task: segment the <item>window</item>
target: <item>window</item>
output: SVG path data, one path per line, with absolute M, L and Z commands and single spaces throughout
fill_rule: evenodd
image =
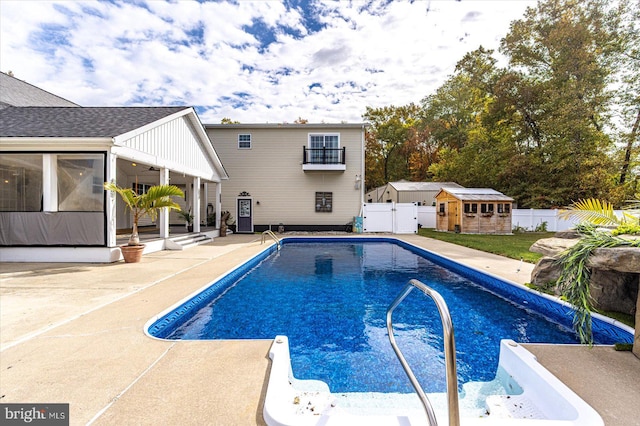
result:
M 332 212 L 332 192 L 315 192 L 315 212 Z
M 3 154 L 0 158 L 0 211 L 7 212 L 38 212 L 42 210 L 43 185 L 43 156 L 40 154 Z
M 66 155 L 66 154 L 57 155 L 58 197 L 58 211 L 103 211 L 104 190 L 102 185 L 104 180 L 104 156 L 99 154 Z
M 148 192 L 152 185 L 148 184 L 140 183 L 133 183 L 132 186 L 132 190 L 137 194 L 135 195 L 140 195 L 144 194 Z
M 439 203 L 439 213 L 443 213 L 444 215 L 445 211 L 445 203 Z
M 509 203 L 505 203 L 505 204 L 500 203 L 499 205 L 498 203 L 498 213 L 509 213 L 511 205 Z
M 251 134 L 239 134 L 238 137 L 238 149 L 251 149 Z
M 309 149 L 310 153 L 308 162 L 315 164 L 336 164 L 340 163 L 340 152 L 339 135 L 335 134 L 329 134 L 325 135 L 319 134 L 311 134 L 309 137 Z
M 494 204 L 492 203 L 482 203 L 481 206 L 481 213 L 486 214 L 493 214 L 494 212 Z
M 464 213 L 470 214 L 477 213 L 477 203 L 465 203 L 464 206 Z

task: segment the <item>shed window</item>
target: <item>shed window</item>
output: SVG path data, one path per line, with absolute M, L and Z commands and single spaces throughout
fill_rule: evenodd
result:
M 509 213 L 511 205 L 509 203 L 505 203 L 505 204 L 500 203 L 499 205 L 498 203 L 498 213 Z
M 441 213 L 445 213 L 445 205 L 444 203 L 440 203 L 439 206 L 439 212 Z
M 332 212 L 332 192 L 315 192 L 315 212 Z
M 481 206 L 481 213 L 487 214 L 490 213 L 494 213 L 494 204 L 492 203 L 482 203 Z
M 477 203 L 465 203 L 464 206 L 464 213 L 477 213 Z
M 238 137 L 238 149 L 251 149 L 251 134 L 239 134 Z

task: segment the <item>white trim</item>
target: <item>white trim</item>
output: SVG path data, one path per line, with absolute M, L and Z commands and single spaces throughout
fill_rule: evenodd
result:
M 237 142 L 237 149 L 240 150 L 248 150 L 252 149 L 253 145 L 253 138 L 251 133 L 238 133 Z M 240 144 L 240 136 L 249 136 L 249 147 L 241 147 Z M 248 142 L 246 141 L 241 141 L 244 142 Z

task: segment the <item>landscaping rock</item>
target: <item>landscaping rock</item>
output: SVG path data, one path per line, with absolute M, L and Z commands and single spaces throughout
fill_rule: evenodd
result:
M 571 247 L 577 243 L 578 239 L 573 239 L 559 238 L 554 237 L 537 240 L 528 251 L 542 254 L 549 257 L 556 257 L 562 252 Z
M 575 230 L 571 229 L 568 230 L 555 232 L 554 236 L 555 238 L 572 239 L 578 239 L 582 236 Z
M 635 313 L 638 296 L 638 287 L 640 274 L 627 274 L 598 269 L 594 269 L 591 274 L 590 287 L 590 294 L 593 300 L 594 308 L 601 310 L 620 312 L 632 315 Z
M 610 270 L 636 274 L 640 273 L 640 247 L 619 247 L 615 248 L 607 248 L 595 249 L 592 253 L 589 259 L 589 265 L 594 268 L 606 270 Z
M 531 283 L 538 286 L 544 287 L 549 285 L 549 283 L 555 283 L 559 277 L 562 269 L 557 263 L 556 258 L 545 256 L 537 262 L 532 272 L 531 279 Z

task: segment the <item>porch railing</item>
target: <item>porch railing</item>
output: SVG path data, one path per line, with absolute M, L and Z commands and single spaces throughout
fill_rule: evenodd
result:
M 303 145 L 303 164 L 345 164 L 346 156 L 346 147 L 338 148 L 309 148 Z

